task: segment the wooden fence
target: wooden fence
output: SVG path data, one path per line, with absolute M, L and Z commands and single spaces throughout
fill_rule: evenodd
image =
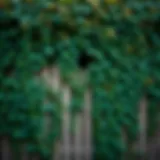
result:
M 91 98 L 91 91 L 87 87 L 84 96 L 84 106 L 82 111 L 76 114 L 76 119 L 75 117 L 76 125 L 75 131 L 73 134 L 70 130 L 71 119 L 71 115 L 69 111 L 69 107 L 71 100 L 72 94 L 70 86 L 66 83 L 61 80 L 60 72 L 57 66 L 52 67 L 51 69 L 47 69 L 42 73 L 42 77 L 46 80 L 45 81 L 55 93 L 61 92 L 62 94 L 63 109 L 62 113 L 63 117 L 62 134 L 60 139 L 57 143 L 54 149 L 53 149 L 55 153 L 52 159 L 57 160 L 92 160 L 92 136 L 91 132 L 92 128 L 91 119 L 91 105 L 92 107 Z M 147 125 L 147 100 L 144 98 L 141 99 L 139 110 L 139 118 L 140 126 L 139 139 L 137 144 L 135 148 L 144 153 L 146 152 L 151 153 L 149 158 L 149 155 L 147 160 L 160 160 L 155 158 L 156 152 L 152 150 L 152 151 L 147 149 L 147 137 L 146 133 Z M 2 137 L 0 145 L 1 149 L 0 158 L 2 160 L 12 160 L 13 159 L 11 147 L 9 141 L 6 137 Z M 22 146 L 21 160 L 39 160 L 39 157 L 34 156 L 30 157 L 24 150 Z M 76 73 L 77 81 L 82 81 L 81 77 L 82 78 L 86 78 L 86 73 L 78 72 L 80 73 Z M 49 128 L 50 120 L 46 114 L 45 121 L 45 128 L 46 126 L 45 132 Z
M 63 117 L 62 124 L 62 134 L 60 139 L 57 143 L 55 147 L 53 148 L 54 156 L 52 159 L 57 160 L 91 160 L 92 145 L 91 142 L 91 117 L 90 113 L 91 107 L 91 94 L 90 90 L 86 88 L 86 90 L 84 96 L 84 106 L 82 106 L 82 111 L 77 113 L 75 116 L 75 121 L 76 125 L 73 133 L 70 129 L 71 121 L 71 114 L 69 110 L 72 94 L 71 88 L 67 83 L 63 82 L 62 81 L 59 69 L 57 66 L 52 67 L 54 68 L 45 69 L 40 76 L 41 79 L 46 80 L 44 81 L 55 94 L 57 94 L 61 93 L 62 97 L 62 119 Z M 9 139 L 7 137 L 3 137 L 0 142 L 1 148 L 1 154 L 0 160 L 18 160 L 14 158 L 13 157 L 13 147 L 11 147 Z M 27 154 L 25 150 L 25 144 L 24 147 L 21 147 L 21 153 L 20 151 L 21 156 L 19 156 L 21 160 L 39 160 L 41 159 L 37 155 L 33 156 Z M 47 131 L 48 133 L 50 129 L 51 120 L 48 114 L 44 114 L 44 131 L 43 135 L 47 135 Z M 76 72 L 76 76 L 72 76 L 74 80 L 75 81 L 80 82 L 85 81 L 84 79 L 86 76 L 81 72 L 77 73 Z
M 54 91 L 57 92 L 61 92 L 63 96 L 63 109 L 62 113 L 63 115 L 62 134 L 61 141 L 57 142 L 55 154 L 55 160 L 91 160 L 91 145 L 92 147 L 91 140 L 91 117 L 90 113 L 91 107 L 91 94 L 90 90 L 86 88 L 86 91 L 84 95 L 84 106 L 82 111 L 76 114 L 75 121 L 76 124 L 75 129 L 73 134 L 70 130 L 71 120 L 71 114 L 69 110 L 72 94 L 70 86 L 66 83 L 61 81 L 61 78 L 60 73 L 58 67 L 54 66 L 52 70 L 46 70 L 44 73 L 44 78 L 45 76 L 47 81 L 48 79 L 49 86 L 52 86 Z M 79 72 L 73 77 L 78 79 L 73 79 L 76 81 L 80 82 L 85 81 L 84 78 L 86 77 L 83 72 Z

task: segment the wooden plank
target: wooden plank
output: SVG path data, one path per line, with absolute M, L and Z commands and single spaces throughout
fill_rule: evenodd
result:
M 54 92 L 58 92 L 60 89 L 60 87 L 61 81 L 59 68 L 57 66 L 53 66 L 53 68 L 49 69 L 51 68 L 48 68 L 44 69 L 41 75 L 44 80 L 44 81 L 49 88 Z
M 58 67 L 59 66 L 54 65 L 54 66 L 51 67 L 53 68 L 47 68 L 43 71 L 41 75 L 47 88 L 51 90 L 51 92 L 56 93 L 56 94 L 60 92 L 61 86 L 61 82 L 60 71 Z M 49 114 L 45 114 L 44 117 L 44 129 L 43 129 L 44 131 L 42 137 L 43 138 L 45 138 L 47 136 L 51 129 L 50 127 L 52 123 L 52 119 Z M 60 145 L 59 143 L 61 142 L 56 142 L 58 143 L 54 146 L 53 147 L 53 154 L 52 158 L 55 160 L 59 160 L 60 158 Z M 51 103 L 46 99 L 44 103 Z
M 62 148 L 64 152 L 64 160 L 70 160 L 70 137 L 71 139 L 70 134 L 70 115 L 69 108 L 71 97 L 71 91 L 69 86 L 65 85 L 63 87 L 63 103 L 64 107 L 63 114 L 63 126 L 62 124 L 63 130 L 63 135 L 62 140 L 63 138 Z
M 8 138 L 4 137 L 1 139 L 1 160 L 11 160 L 12 159 L 12 155 L 11 148 Z
M 139 139 L 139 145 L 140 153 L 144 154 L 146 152 L 147 140 L 147 101 L 145 97 L 140 101 L 139 117 L 140 128 Z
M 21 160 L 30 160 L 30 158 L 29 154 L 26 149 L 26 145 L 24 143 L 21 147 L 21 158 L 22 156 Z
M 75 137 L 74 150 L 75 148 L 74 152 L 75 158 L 73 159 L 77 160 L 81 160 L 81 153 L 82 155 L 81 151 L 82 147 L 83 147 L 81 142 L 82 130 L 81 132 L 82 126 L 81 128 L 82 123 L 81 125 L 82 121 L 82 117 L 81 114 L 77 114 L 79 115 L 76 115 L 76 124 L 75 133 Z
M 60 86 L 61 80 L 59 68 L 57 66 L 53 66 L 53 67 L 51 71 L 51 85 L 54 91 L 57 92 L 60 90 Z
M 86 160 L 91 160 L 92 156 L 91 155 L 92 150 L 91 152 L 91 142 L 92 144 L 91 140 L 92 136 L 91 135 L 91 93 L 88 89 L 85 94 L 85 110 L 84 114 L 85 113 L 84 117 L 85 123 L 84 122 L 85 126 L 85 143 L 86 141 L 85 146 L 85 150 L 86 148 L 85 153 L 86 151 L 85 155 L 86 159 L 85 157 Z
M 53 157 L 52 159 L 55 160 L 62 160 L 60 159 L 61 155 L 61 151 L 60 153 L 61 148 L 61 144 L 60 141 L 57 141 L 56 145 L 55 143 L 53 154 L 54 152 Z

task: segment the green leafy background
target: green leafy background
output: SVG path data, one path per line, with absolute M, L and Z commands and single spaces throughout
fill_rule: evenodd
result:
M 137 138 L 139 128 L 138 117 L 139 102 L 143 96 L 147 97 L 149 105 L 148 108 L 148 136 L 152 136 L 157 126 L 159 113 L 160 83 L 160 53 L 159 47 L 160 37 L 160 23 L 159 0 L 150 1 L 144 0 L 136 0 L 132 1 L 126 0 L 56 0 L 49 1 L 35 0 L 27 0 L 11 2 L 2 0 L 0 3 L 0 105 L 0 131 L 1 137 L 8 136 L 13 143 L 14 148 L 19 147 L 25 143 L 28 151 L 32 153 L 39 153 L 42 159 L 50 159 L 53 144 L 60 135 L 61 118 L 61 95 L 55 95 L 46 89 L 38 77 L 44 68 L 57 64 L 60 68 L 64 81 L 71 85 L 74 95 L 72 102 L 71 109 L 73 115 L 80 111 L 83 101 L 83 94 L 86 88 L 72 82 L 70 78 L 70 73 L 82 70 L 87 70 L 89 74 L 89 79 L 87 83 L 91 89 L 93 102 L 92 108 L 94 160 L 116 160 L 125 159 L 126 153 L 129 153 L 129 159 L 136 159 L 132 155 L 133 152 L 130 146 Z M 53 126 L 47 137 L 42 137 L 44 112 L 52 117 Z M 19 158 L 18 149 L 15 149 L 15 160 Z M 44 99 L 48 97 L 50 103 L 44 104 Z M 124 132 L 127 138 L 127 144 L 123 137 Z

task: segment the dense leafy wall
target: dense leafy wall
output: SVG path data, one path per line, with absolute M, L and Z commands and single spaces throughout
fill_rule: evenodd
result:
M 41 120 L 44 112 L 43 105 L 44 98 L 48 93 L 44 87 L 42 88 L 41 82 L 35 78 L 46 66 L 56 63 L 60 66 L 64 80 L 70 82 L 69 77 L 70 73 L 79 69 L 88 70 L 90 77 L 89 84 L 93 93 L 93 105 L 92 109 L 94 142 L 94 158 L 100 160 L 117 160 L 124 159 L 124 153 L 130 148 L 123 139 L 124 133 L 126 133 L 128 138 L 128 144 L 132 143 L 136 138 L 138 131 L 138 123 L 137 118 L 139 101 L 143 96 L 147 96 L 151 105 L 149 108 L 149 114 L 151 126 L 157 121 L 158 108 L 160 95 L 159 85 L 159 66 L 160 58 L 159 49 L 160 31 L 159 33 L 160 22 L 159 1 L 117 0 L 78 0 L 44 1 L 25 0 L 21 1 L 0 1 L 0 82 L 0 111 L 1 117 L 0 126 L 0 132 L 1 136 L 8 135 L 12 141 L 20 144 L 26 143 L 29 151 L 41 153 L 46 159 L 49 155 L 50 143 L 56 139 L 59 133 L 61 115 L 59 109 L 59 101 L 57 96 L 49 94 L 52 101 L 52 107 L 47 108 L 51 113 L 54 122 L 52 134 L 43 143 L 41 135 L 42 131 Z M 76 85 L 71 83 L 72 88 L 75 94 L 71 108 L 73 113 L 78 112 L 81 108 L 82 97 L 84 89 Z M 149 134 L 153 134 L 154 128 L 149 128 Z

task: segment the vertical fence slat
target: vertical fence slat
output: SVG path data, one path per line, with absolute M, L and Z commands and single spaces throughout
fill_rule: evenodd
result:
M 60 140 L 59 142 L 58 140 L 54 147 L 53 154 L 54 152 L 53 157 L 52 159 L 55 160 L 61 160 L 60 157 L 62 153 L 60 152 L 61 146 Z
M 26 149 L 26 145 L 22 145 L 21 152 L 21 154 L 22 158 L 20 159 L 25 160 L 30 160 L 29 154 Z
M 50 90 L 51 88 L 53 92 L 58 92 L 60 88 L 61 79 L 60 76 L 60 72 L 57 66 L 53 66 L 53 67 L 52 69 L 48 68 L 47 68 L 42 72 L 42 76 L 44 80 L 48 87 L 50 87 Z
M 60 88 L 60 84 L 61 80 L 60 76 L 60 72 L 58 68 L 59 67 L 54 66 L 52 70 L 52 75 L 51 84 L 53 88 L 54 91 L 58 92 Z
M 81 128 L 82 130 L 81 125 L 82 119 L 81 114 L 78 114 L 76 117 L 76 122 L 75 137 L 75 141 L 74 146 L 75 152 L 74 156 L 75 154 L 75 160 L 81 160 L 81 152 L 82 148 L 81 141 L 81 134 L 82 136 Z
M 65 85 L 63 87 L 63 95 L 64 93 L 63 97 L 64 95 L 63 99 L 64 97 L 63 101 L 64 105 L 63 126 L 63 144 L 62 144 L 64 148 L 63 147 L 64 151 L 64 160 L 70 160 L 70 150 L 71 152 L 70 143 L 70 115 L 69 108 L 71 97 L 71 92 L 69 86 Z
M 147 134 L 146 136 L 147 130 L 146 132 L 147 124 L 147 101 L 145 97 L 143 98 L 142 99 L 140 103 L 139 117 L 140 125 L 140 131 L 139 140 L 140 138 L 139 143 L 140 152 L 142 153 L 145 153 L 146 152 L 147 140 Z
M 57 66 L 53 66 L 53 68 L 49 69 L 45 69 L 43 73 L 42 74 L 42 75 L 44 79 L 44 81 L 47 85 L 52 92 L 53 90 L 53 93 L 59 93 L 60 89 L 61 82 L 60 71 L 58 67 Z M 49 114 L 44 114 L 44 124 L 43 128 L 44 132 L 42 136 L 43 137 L 47 136 L 49 132 L 51 129 L 50 127 L 53 122 L 52 123 L 52 119 Z M 56 146 L 53 146 L 53 159 L 56 160 L 60 160 L 60 155 L 59 142 L 58 142 Z M 47 99 L 46 99 L 45 103 L 49 103 Z
M 1 156 L 2 160 L 11 160 L 12 159 L 12 155 L 11 148 L 8 138 L 2 138 L 1 143 Z
M 84 117 L 85 121 L 85 130 L 86 134 L 85 135 L 86 141 L 85 148 L 86 146 L 85 154 L 86 160 L 91 160 L 91 93 L 88 89 L 85 94 L 85 107 L 84 105 L 85 111 L 85 117 L 84 115 L 85 119 Z

